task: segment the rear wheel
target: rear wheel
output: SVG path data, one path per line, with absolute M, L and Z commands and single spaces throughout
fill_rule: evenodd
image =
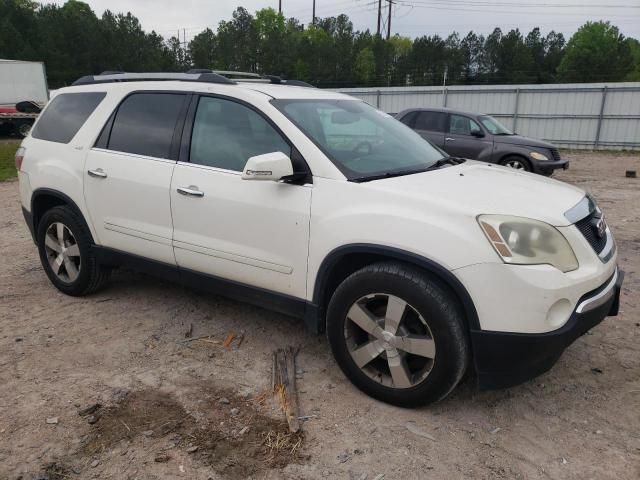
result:
M 501 161 L 500 164 L 518 170 L 530 172 L 532 169 L 530 164 L 527 160 L 522 157 L 516 156 L 508 156 Z
M 80 296 L 94 292 L 102 286 L 108 278 L 110 270 L 100 265 L 91 251 L 92 238 L 78 215 L 70 208 L 66 206 L 58 206 L 47 211 L 38 224 L 37 241 L 41 262 L 47 275 L 56 288 L 69 295 Z
M 469 343 L 465 332 L 462 313 L 457 301 L 443 286 L 415 267 L 398 263 L 385 262 L 368 266 L 349 276 L 336 290 L 329 304 L 327 316 L 327 329 L 332 350 L 339 365 L 348 378 L 360 389 L 375 398 L 396 405 L 410 407 L 438 401 L 452 391 L 464 374 L 469 358 Z

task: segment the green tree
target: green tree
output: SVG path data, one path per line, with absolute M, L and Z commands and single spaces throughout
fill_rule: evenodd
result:
M 192 61 L 193 67 L 198 68 L 210 69 L 214 67 L 216 56 L 216 37 L 214 33 L 211 29 L 208 28 L 194 37 L 189 44 L 189 50 Z
M 375 80 L 375 70 L 376 66 L 374 52 L 368 47 L 359 51 L 356 58 L 354 66 L 354 72 L 357 80 L 361 85 L 368 86 Z
M 607 22 L 588 22 L 579 29 L 572 37 L 567 44 L 564 55 L 557 70 L 560 81 L 571 82 L 621 81 L 630 73 L 633 67 L 633 61 L 629 44 L 625 40 L 624 36 L 619 32 L 618 28 Z
M 625 79 L 627 81 L 640 81 L 640 43 L 637 39 L 627 38 L 626 41 L 628 43 L 630 52 L 633 59 L 633 70 L 629 73 Z

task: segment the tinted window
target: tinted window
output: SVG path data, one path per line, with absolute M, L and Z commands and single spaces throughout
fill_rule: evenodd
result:
M 417 116 L 419 112 L 415 111 L 409 113 L 400 119 L 401 122 L 411 128 L 414 128 L 415 119 Z
M 36 125 L 32 131 L 32 137 L 43 140 L 61 143 L 69 143 L 106 95 L 104 92 L 87 92 L 85 93 L 68 93 L 57 95 L 50 103 L 39 119 Z
M 446 114 L 441 112 L 420 112 L 416 119 L 414 128 L 422 130 L 435 131 L 440 132 L 444 132 L 445 128 Z
M 199 102 L 194 123 L 191 142 L 190 161 L 192 163 L 236 171 L 242 171 L 248 159 L 254 156 L 279 151 L 291 156 L 291 147 L 282 137 L 263 117 L 253 110 L 236 102 L 218 98 L 202 97 Z
M 138 93 L 127 97 L 118 108 L 108 142 L 108 149 L 118 151 L 160 158 L 169 158 L 171 142 L 179 115 L 186 95 L 162 93 Z
M 481 130 L 479 125 L 473 120 L 468 117 L 452 114 L 450 117 L 450 123 L 449 132 L 453 134 L 467 135 L 471 135 L 471 131 L 476 130 Z

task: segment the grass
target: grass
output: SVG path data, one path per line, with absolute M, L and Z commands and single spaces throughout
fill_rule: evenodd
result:
M 14 155 L 20 143 L 19 141 L 8 141 L 0 140 L 0 181 L 4 181 L 15 178 L 17 174 L 14 161 Z

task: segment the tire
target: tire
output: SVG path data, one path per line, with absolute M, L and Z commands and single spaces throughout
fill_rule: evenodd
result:
M 100 265 L 91 250 L 92 242 L 90 233 L 77 213 L 67 206 L 58 206 L 46 211 L 38 224 L 36 237 L 41 263 L 48 277 L 56 288 L 67 295 L 82 296 L 95 292 L 107 281 L 110 274 L 110 269 Z
M 440 283 L 421 270 L 411 265 L 393 262 L 384 262 L 370 265 L 352 274 L 339 285 L 329 303 L 327 313 L 327 332 L 331 348 L 338 365 L 355 386 L 372 397 L 397 406 L 414 407 L 438 401 L 446 397 L 457 385 L 465 373 L 470 357 L 469 341 L 466 332 L 462 309 L 456 298 Z M 399 339 L 408 335 L 420 340 L 419 349 L 417 342 L 412 348 L 421 354 L 407 352 L 407 345 Z M 392 335 L 395 319 L 389 326 L 386 319 L 382 319 L 389 310 L 388 318 L 399 318 L 396 335 Z M 362 320 L 361 311 L 373 313 L 372 317 L 367 316 Z M 357 318 L 369 331 L 352 319 Z M 380 328 L 376 332 L 372 325 L 376 325 Z M 360 350 L 365 344 L 367 349 Z
M 16 133 L 19 138 L 24 138 L 28 136 L 32 127 L 32 122 L 24 121 L 20 123 L 17 123 L 16 128 Z
M 514 169 L 519 170 L 530 172 L 532 171 L 531 163 L 526 159 L 522 157 L 516 155 L 512 155 L 506 157 L 500 161 L 500 165 L 506 166 Z

